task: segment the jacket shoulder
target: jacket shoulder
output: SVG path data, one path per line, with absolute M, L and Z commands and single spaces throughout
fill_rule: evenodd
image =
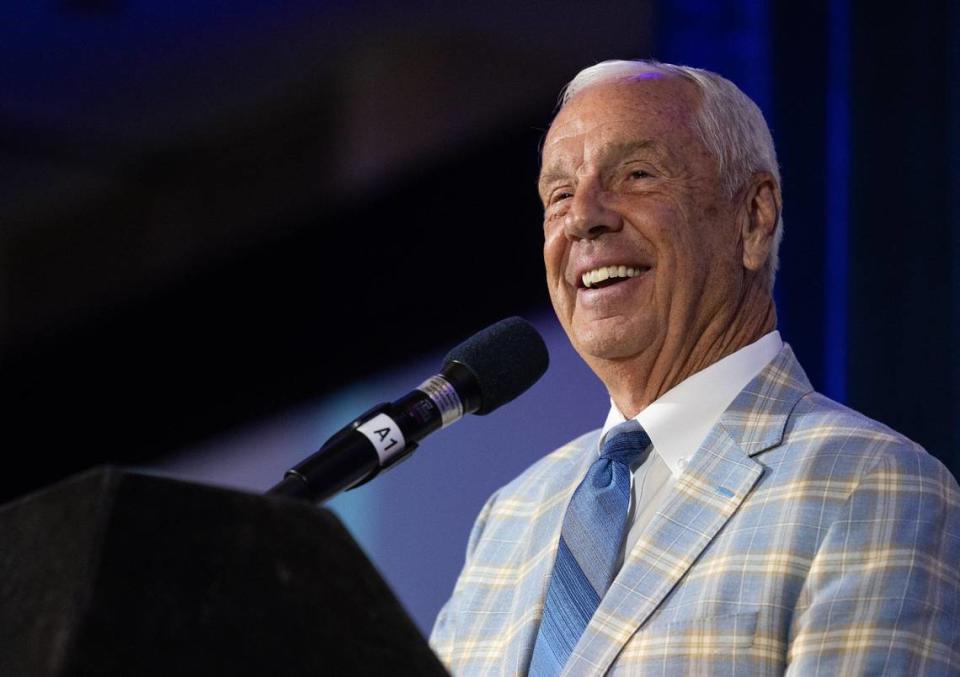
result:
M 886 425 L 814 391 L 803 396 L 795 408 L 785 431 L 784 442 L 813 453 L 857 457 L 862 471 L 866 473 L 883 468 L 900 473 L 936 478 L 953 487 L 947 492 L 952 494 L 958 485 L 942 463 L 916 442 Z

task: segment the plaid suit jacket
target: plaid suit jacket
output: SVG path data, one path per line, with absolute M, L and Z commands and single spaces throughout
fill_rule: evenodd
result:
M 564 675 L 749 675 L 960 674 L 960 490 L 951 474 L 922 448 L 889 429 L 816 393 L 787 346 L 735 399 L 678 479 L 669 498 L 639 538 L 573 652 Z M 566 505 L 596 455 L 597 432 L 592 432 L 550 454 L 491 497 L 478 518 L 469 541 L 467 559 L 452 596 L 437 619 L 430 643 L 456 675 L 514 675 L 526 673 L 539 625 Z

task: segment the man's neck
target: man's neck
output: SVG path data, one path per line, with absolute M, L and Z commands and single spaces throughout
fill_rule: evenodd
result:
M 628 418 L 633 417 L 662 395 L 691 376 L 762 337 L 776 328 L 776 310 L 770 294 L 763 290 L 756 290 L 756 294 L 744 299 L 732 315 L 708 327 L 697 337 L 668 337 L 661 346 L 654 346 L 646 353 L 624 360 L 613 360 L 594 366 L 594 370 L 600 375 L 618 409 Z

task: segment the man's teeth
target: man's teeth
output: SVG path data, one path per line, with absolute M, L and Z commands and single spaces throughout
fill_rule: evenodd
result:
M 642 269 L 635 267 L 631 267 L 623 265 L 613 265 L 598 268 L 587 272 L 582 275 L 582 281 L 585 287 L 589 288 L 600 282 L 615 278 L 631 278 L 640 275 Z

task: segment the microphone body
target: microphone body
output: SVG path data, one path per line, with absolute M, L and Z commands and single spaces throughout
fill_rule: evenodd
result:
M 269 494 L 289 496 L 321 502 L 344 490 L 364 484 L 386 469 L 407 458 L 427 435 L 460 419 L 463 415 L 477 411 L 480 406 L 480 397 L 468 367 L 452 360 L 446 364 L 441 373 L 430 378 L 419 387 L 393 403 L 381 403 L 364 413 L 326 441 L 318 451 L 286 472 L 283 480 L 270 490 Z
M 409 456 L 425 436 L 456 421 L 468 413 L 486 415 L 527 390 L 547 369 L 549 358 L 543 339 L 532 325 L 517 316 L 500 321 L 479 332 L 450 351 L 444 360 L 442 371 L 399 400 L 375 406 L 335 434 L 317 452 L 286 472 L 284 479 L 267 493 L 321 502 L 343 490 L 359 486 Z

